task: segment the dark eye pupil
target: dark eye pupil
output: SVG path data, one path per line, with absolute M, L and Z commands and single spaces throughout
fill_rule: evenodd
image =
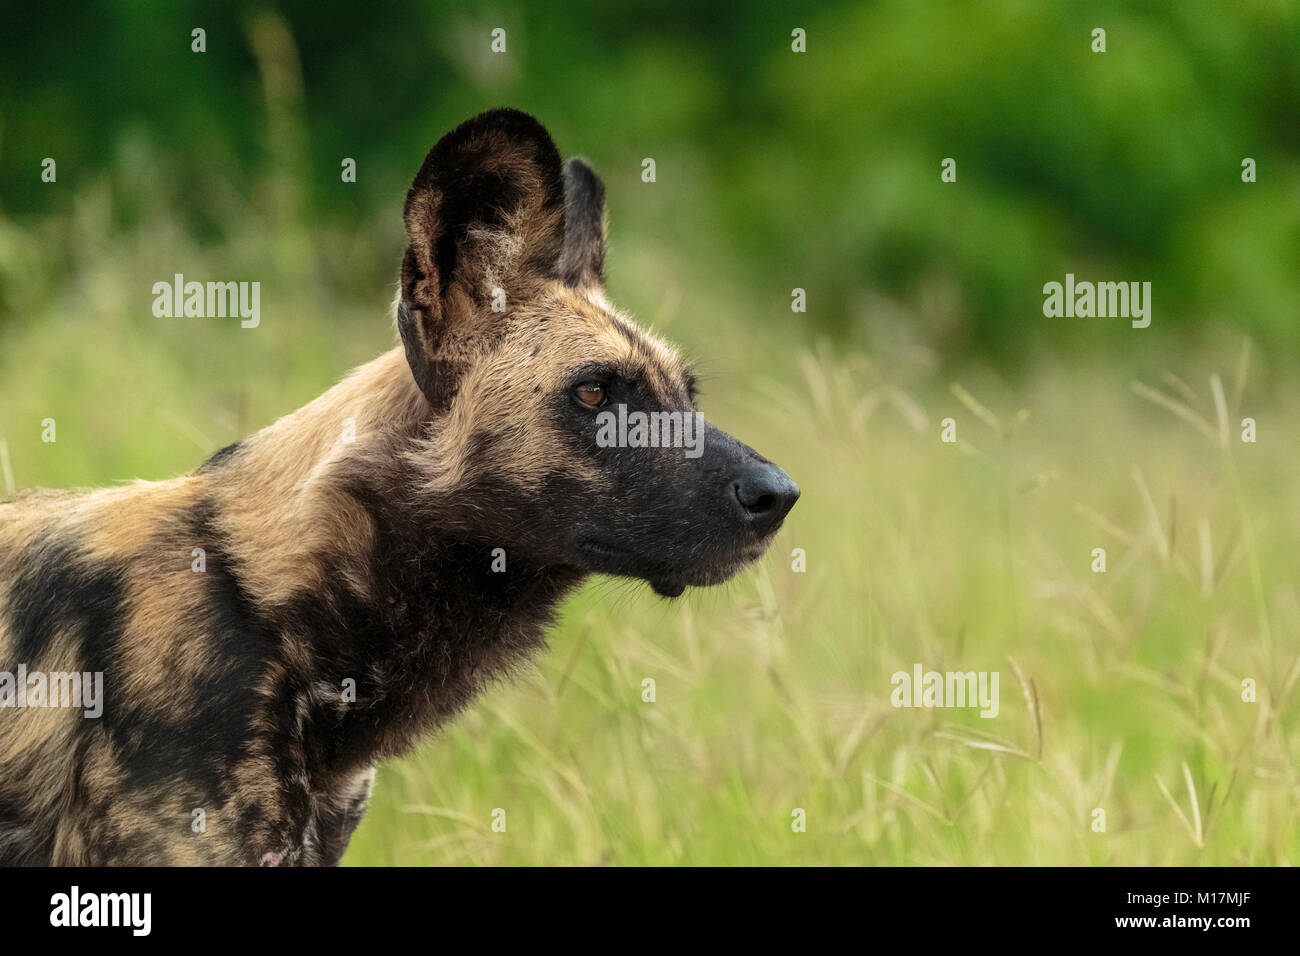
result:
M 598 404 L 603 400 L 603 389 L 601 385 L 580 385 L 578 391 L 580 399 L 585 403 L 593 405 Z

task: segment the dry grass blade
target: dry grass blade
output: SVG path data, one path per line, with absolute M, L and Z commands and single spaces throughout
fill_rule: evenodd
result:
M 904 789 L 868 773 L 867 779 L 909 802 L 934 818 L 945 824 L 951 823 L 947 816 L 940 811 Z
M 1134 536 L 1111 521 L 1103 515 L 1091 509 L 1077 500 L 1073 505 L 1074 509 L 1079 515 L 1087 520 L 1096 527 L 1130 547 L 1134 546 L 1136 540 Z
M 864 709 L 857 719 L 836 750 L 833 759 L 834 774 L 841 777 L 847 770 L 863 739 L 866 734 L 873 715 L 871 711 Z
M 1213 442 L 1218 440 L 1217 432 L 1213 426 L 1189 406 L 1172 398 L 1157 390 L 1137 381 L 1132 381 L 1129 386 L 1138 395 L 1163 408 L 1192 425 Z
M 1004 426 L 999 418 L 958 383 L 953 382 L 949 384 L 951 393 L 969 410 L 978 418 L 1000 435 L 1005 433 Z
M 1200 815 L 1195 791 L 1187 765 L 1185 761 L 1182 766 L 1189 791 L 1194 821 L 1187 816 L 1160 776 L 1155 777 L 1156 783 L 1195 844 L 1200 849 L 1203 845 Z
M 1169 541 L 1164 531 L 1156 505 L 1147 485 L 1141 469 L 1135 465 L 1132 469 L 1132 474 L 1148 517 L 1148 523 L 1158 546 L 1162 561 L 1167 562 L 1170 554 Z
M 924 410 L 916 400 L 899 388 L 890 386 L 886 394 L 887 400 L 895 409 L 913 431 L 919 434 L 924 433 L 926 426 L 926 415 Z
M 1160 776 L 1155 777 L 1157 785 L 1188 832 L 1195 840 L 1195 834 L 1194 829 L 1179 805 Z
M 1210 377 L 1211 394 L 1214 400 L 1219 429 L 1219 443 L 1226 447 L 1229 441 L 1229 431 L 1228 410 L 1222 382 L 1217 373 L 1212 373 Z
M 946 731 L 936 731 L 934 737 L 954 741 L 970 748 L 1008 754 L 1032 762 L 1036 762 L 1037 758 L 1033 755 L 1021 749 L 1005 744 L 968 737 Z
M 1198 847 L 1203 846 L 1203 831 L 1198 796 L 1188 764 L 1184 761 L 1182 765 L 1185 783 L 1188 790 L 1194 822 L 1196 843 Z
M 1188 383 L 1171 371 L 1166 370 L 1162 375 L 1163 380 L 1181 396 L 1184 402 L 1191 406 L 1196 402 L 1197 398 L 1195 392 Z
M 1043 732 L 1040 708 L 1036 687 L 1032 679 L 1027 680 L 1017 661 L 1013 657 L 1008 659 L 1022 688 L 1027 707 L 1034 721 L 1036 740 L 1035 760 L 1040 760 L 1043 752 Z
M 465 825 L 476 830 L 487 830 L 487 826 L 483 821 L 463 812 L 449 808 L 422 804 L 406 804 L 400 808 L 405 813 L 415 814 L 451 820 Z

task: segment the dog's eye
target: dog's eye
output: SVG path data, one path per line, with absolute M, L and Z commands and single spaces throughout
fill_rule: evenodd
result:
M 595 382 L 588 382 L 577 386 L 574 391 L 578 399 L 584 404 L 594 408 L 602 406 L 606 401 L 606 391 L 602 384 Z

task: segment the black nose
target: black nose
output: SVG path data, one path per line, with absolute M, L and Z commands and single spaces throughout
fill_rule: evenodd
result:
M 759 464 L 755 463 L 746 468 L 731 484 L 731 492 L 740 509 L 743 520 L 759 534 L 765 534 L 778 524 L 788 513 L 800 496 L 799 488 L 783 470 L 772 464 Z

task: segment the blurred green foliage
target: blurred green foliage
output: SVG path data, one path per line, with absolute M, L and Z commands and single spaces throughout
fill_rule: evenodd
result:
M 10 18 L 0 49 L 0 325 L 52 297 L 82 254 L 73 235 L 40 227 L 94 181 L 112 183 L 111 225 L 127 236 L 162 208 L 199 242 L 218 246 L 252 220 L 298 235 L 277 264 L 318 279 L 321 298 L 369 295 L 394 277 L 402 239 L 394 210 L 427 147 L 457 122 L 487 107 L 508 104 L 534 112 L 549 125 L 563 151 L 591 157 L 610 187 L 616 245 L 621 229 L 673 246 L 755 288 L 766 322 L 790 322 L 790 289 L 808 289 L 810 331 L 870 343 L 883 301 L 905 309 L 912 326 L 900 332 L 952 357 L 974 348 L 1008 365 L 1029 357 L 1026 339 L 1069 349 L 1085 342 L 1132 343 L 1097 320 L 1046 320 L 1040 288 L 1071 270 L 1083 278 L 1154 282 L 1154 336 L 1178 335 L 1209 320 L 1249 332 L 1266 345 L 1296 351 L 1300 275 L 1300 14 L 1291 2 L 1036 2 L 613 3 L 584 0 L 557 5 L 464 2 L 284 3 L 56 2 Z M 57 159 L 60 189 L 39 182 L 45 156 Z M 641 159 L 657 159 L 658 183 L 640 182 Z M 940 183 L 940 160 L 957 159 L 957 183 Z M 341 158 L 357 159 L 357 183 L 340 182 Z M 488 49 L 494 27 L 507 30 L 507 54 Z M 1257 160 L 1258 183 L 1241 182 L 1242 158 Z M 192 28 L 207 30 L 207 52 L 190 52 Z M 1091 29 L 1107 29 L 1107 52 L 1091 52 Z M 807 30 L 807 53 L 791 52 L 792 28 Z M 328 230 L 353 242 L 318 242 Z M 231 268 L 261 268 L 261 254 Z
M 386 317 L 402 248 L 401 199 L 428 146 L 463 118 L 503 103 L 540 115 L 565 153 L 590 157 L 609 186 L 611 299 L 680 344 L 703 370 L 708 416 L 790 469 L 805 493 L 767 558 L 733 582 L 665 603 L 628 581 L 598 578 L 569 602 L 536 671 L 489 693 L 428 747 L 382 766 L 374 803 L 349 851 L 348 863 L 522 863 L 1293 864 L 1299 859 L 1295 542 L 1300 535 L 1300 399 L 1288 366 L 1300 347 L 1300 85 L 1296 7 L 1275 3 L 710 3 L 516 5 L 125 2 L 52 3 L 7 19 L 0 54 L 0 492 L 185 474 L 217 449 L 304 403 L 396 341 Z M 914 665 L 1002 671 L 1003 717 L 893 709 L 888 675 Z M 1044 318 L 1041 286 L 1064 276 L 1153 282 L 1153 324 Z M 261 280 L 262 324 L 153 317 L 151 285 L 179 271 L 193 279 Z M 1257 445 L 1235 440 L 1244 417 L 1260 420 Z M 937 440 L 945 416 L 958 420 L 959 445 Z M 489 829 L 493 808 L 510 807 L 509 833 Z M 1110 549 L 1107 574 L 1089 569 L 1093 548 Z M 808 833 L 790 831 L 791 807 L 808 810 Z M 507 55 L 489 52 L 493 28 L 507 29 Z M 808 313 L 790 312 L 792 288 L 808 290 Z M 807 29 L 808 53 L 790 52 L 792 28 Z M 1240 181 L 1242 157 L 1258 161 L 1259 182 Z M 1096 806 L 1110 814 L 1106 835 L 1088 828 Z M 39 180 L 44 157 L 58 160 L 57 184 Z M 207 53 L 190 53 L 192 28 L 207 30 Z M 1107 29 L 1107 53 L 1089 52 L 1095 26 Z M 357 183 L 340 181 L 342 158 L 357 159 Z M 657 183 L 640 181 L 642 158 L 657 159 Z M 940 182 L 942 158 L 957 159 L 957 182 Z M 645 676 L 657 677 L 658 703 L 641 700 Z M 1259 702 L 1242 701 L 1244 676 L 1259 682 Z M 41 440 L 46 418 L 58 421 L 58 443 Z M 793 548 L 807 551 L 807 573 L 792 570 Z

